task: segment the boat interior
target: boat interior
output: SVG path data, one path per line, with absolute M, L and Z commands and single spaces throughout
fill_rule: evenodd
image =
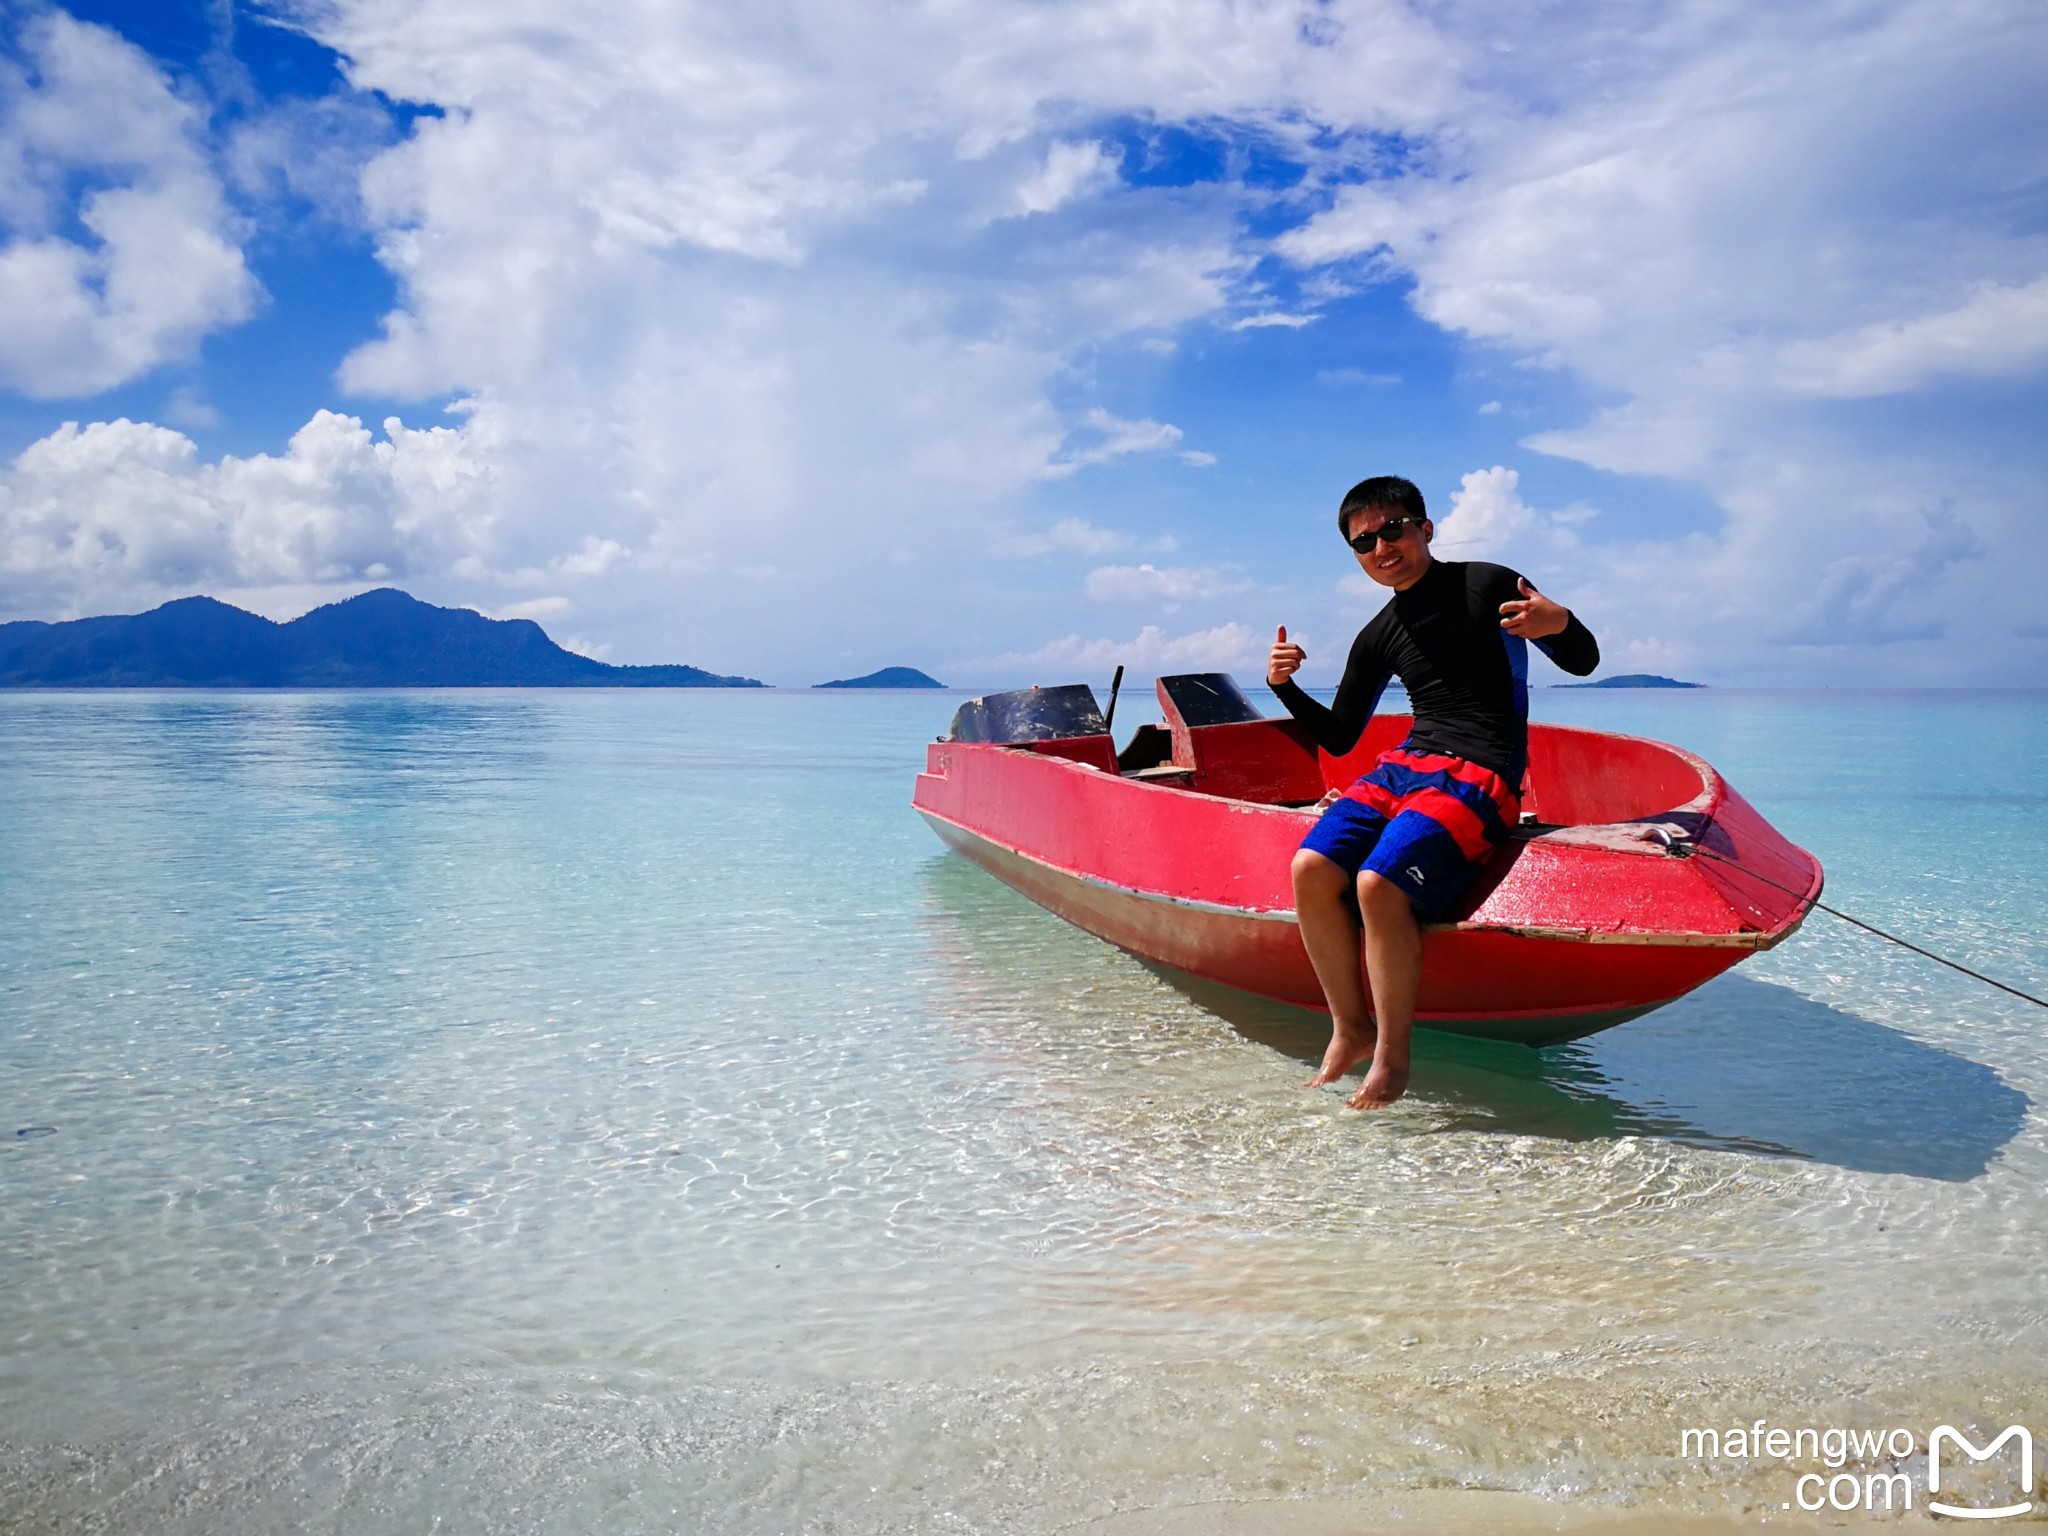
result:
M 998 744 L 1072 759 L 1131 780 L 1266 805 L 1306 807 L 1368 772 L 1379 753 L 1399 744 L 1411 724 L 1408 715 L 1376 715 L 1352 752 L 1339 757 L 1321 751 L 1298 721 L 1263 716 L 1228 673 L 1163 676 L 1155 683 L 1163 723 L 1142 723 L 1120 750 L 1091 688 L 1084 684 L 1020 690 L 968 701 L 957 713 L 947 740 Z M 1695 801 L 1708 789 L 1708 770 L 1697 758 L 1661 743 L 1582 729 L 1531 722 L 1523 825 L 1548 828 L 1638 821 L 1677 811 Z

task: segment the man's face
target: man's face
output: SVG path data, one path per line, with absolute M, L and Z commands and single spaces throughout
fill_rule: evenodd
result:
M 1391 541 L 1381 540 L 1369 551 L 1354 551 L 1360 566 L 1373 581 L 1396 590 L 1406 589 L 1423 575 L 1431 560 L 1428 545 L 1434 527 L 1427 519 L 1418 526 L 1403 525 L 1399 536 Z M 1368 507 L 1354 511 L 1347 522 L 1351 539 L 1379 528 L 1401 516 L 1394 508 Z

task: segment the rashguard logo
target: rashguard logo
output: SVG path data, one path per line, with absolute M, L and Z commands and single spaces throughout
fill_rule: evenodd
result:
M 1940 1492 L 1942 1447 L 1946 1440 L 1973 1462 L 1987 1461 L 2009 1441 L 2017 1440 L 2019 1447 L 2019 1489 L 2028 1494 L 2033 1488 L 2033 1445 L 2031 1433 L 2025 1426 L 2014 1424 L 2006 1429 L 1986 1446 L 1980 1448 L 1952 1426 L 1940 1425 L 1933 1430 L 1928 1441 L 1928 1490 L 1931 1495 Z M 2029 1512 L 2034 1506 L 2030 1498 L 1998 1508 L 1967 1508 L 1930 1500 L 1928 1509 L 1954 1518 L 1975 1519 L 1993 1519 L 2017 1516 Z
M 1420 867 L 1411 865 L 1406 868 L 1405 873 L 1413 879 L 1418 885 L 1426 883 L 1426 876 Z

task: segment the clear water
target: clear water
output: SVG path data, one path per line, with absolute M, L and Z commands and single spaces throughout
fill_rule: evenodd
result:
M 1425 1036 L 1409 1101 L 1371 1118 L 1298 1086 L 1321 1043 L 1318 1020 L 1164 976 L 1054 920 L 948 854 L 907 807 L 912 774 L 956 701 L 941 694 L 0 695 L 0 1531 L 1046 1531 L 1129 1505 L 1405 1486 L 1507 1487 L 1681 1508 L 1776 1507 L 1782 1476 L 1679 1461 L 1681 1426 L 2047 1422 L 2048 1016 L 1818 916 L 1797 938 L 1644 1022 L 1544 1054 Z M 1693 746 L 1830 869 L 1829 899 L 2031 990 L 2048 994 L 2048 696 L 1546 693 L 1538 713 Z

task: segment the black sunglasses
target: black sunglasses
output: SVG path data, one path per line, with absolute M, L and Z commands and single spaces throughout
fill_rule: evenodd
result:
M 1350 547 L 1359 554 L 1371 554 L 1383 540 L 1390 543 L 1402 538 L 1409 527 L 1419 527 L 1427 519 L 1416 516 L 1398 516 L 1389 518 L 1375 528 L 1362 532 L 1347 540 Z

